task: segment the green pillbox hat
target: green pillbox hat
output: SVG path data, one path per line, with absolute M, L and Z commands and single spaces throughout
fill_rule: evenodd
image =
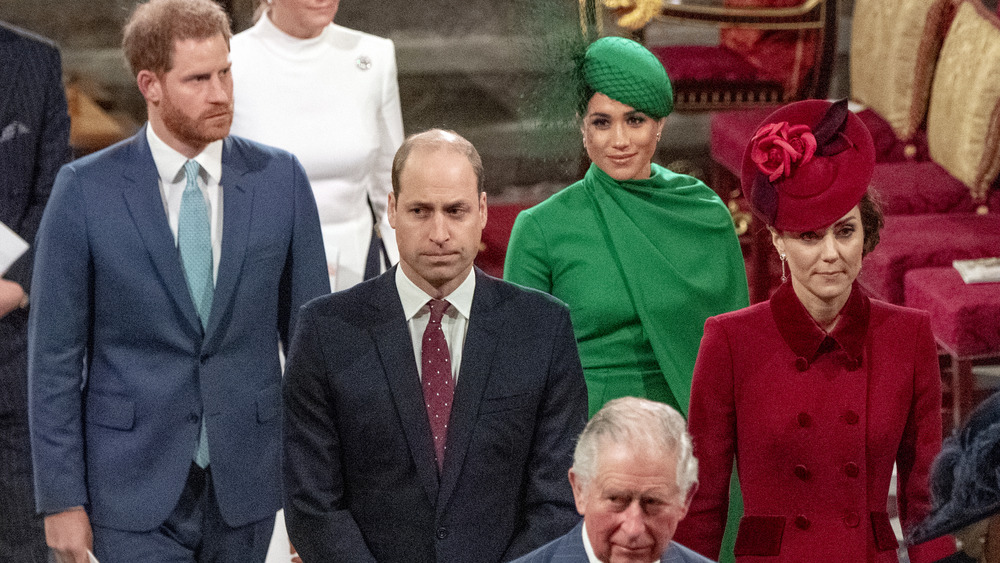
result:
M 673 94 L 671 84 L 663 65 L 653 54 L 639 43 L 622 37 L 612 36 L 597 39 L 587 49 L 583 64 L 583 79 L 590 93 L 584 103 L 588 103 L 592 93 L 603 93 L 612 99 L 632 107 L 655 119 L 666 117 L 673 110 Z

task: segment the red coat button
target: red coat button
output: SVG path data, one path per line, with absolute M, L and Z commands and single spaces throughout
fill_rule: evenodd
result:
M 801 372 L 807 371 L 809 367 L 809 363 L 807 359 L 803 357 L 798 357 L 795 362 L 796 369 Z
M 809 480 L 811 476 L 811 472 L 806 466 L 802 465 L 797 465 L 794 469 L 794 474 L 800 479 L 804 481 Z
M 803 428 L 807 428 L 811 426 L 811 421 L 812 423 L 811 416 L 807 413 L 803 412 L 798 414 L 797 419 L 798 425 Z
M 856 463 L 852 462 L 848 462 L 844 467 L 845 474 L 849 477 L 854 478 L 859 475 L 859 467 Z
M 803 515 L 800 515 L 795 518 L 795 526 L 801 530 L 806 530 L 810 527 L 811 523 L 807 517 Z
M 860 520 L 859 515 L 855 512 L 849 512 L 844 516 L 843 521 L 846 526 L 850 528 L 855 528 L 859 526 Z
M 856 358 L 848 358 L 845 363 L 846 369 L 850 371 L 854 371 L 860 368 L 861 364 L 861 360 Z
M 844 418 L 845 422 L 850 425 L 856 425 L 859 421 L 859 415 L 855 412 L 850 410 L 845 413 Z

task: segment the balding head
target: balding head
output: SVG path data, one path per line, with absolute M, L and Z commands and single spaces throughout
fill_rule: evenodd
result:
M 399 198 L 401 185 L 400 180 L 403 170 L 411 154 L 416 151 L 423 152 L 449 151 L 464 155 L 469 161 L 477 178 L 477 193 L 482 193 L 484 188 L 483 169 L 482 161 L 478 152 L 470 142 L 453 131 L 438 129 L 429 129 L 431 130 L 409 136 L 398 150 L 394 158 L 391 173 L 391 182 L 396 199 Z

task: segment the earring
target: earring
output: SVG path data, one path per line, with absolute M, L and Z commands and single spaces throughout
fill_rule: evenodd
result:
M 786 256 L 784 253 L 780 253 L 779 255 L 781 262 L 782 271 L 781 278 L 782 283 L 785 283 L 787 281 L 786 268 Z

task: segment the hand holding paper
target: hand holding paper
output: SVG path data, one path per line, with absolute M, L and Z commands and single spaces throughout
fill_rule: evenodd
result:
M 28 250 L 29 244 L 25 241 L 6 225 L 0 222 L 0 276 L 2 276 L 18 258 Z

